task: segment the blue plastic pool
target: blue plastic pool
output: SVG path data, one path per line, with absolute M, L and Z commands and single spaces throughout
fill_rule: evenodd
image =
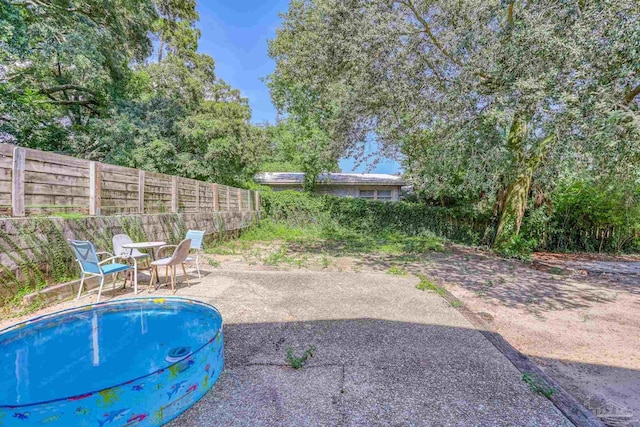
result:
M 18 324 L 0 332 L 0 425 L 19 426 L 40 425 L 63 426 L 96 426 L 100 427 L 161 425 L 174 418 L 192 405 L 212 387 L 223 368 L 223 341 L 222 318 L 214 307 L 200 302 L 178 298 L 145 298 L 107 302 L 63 311 Z

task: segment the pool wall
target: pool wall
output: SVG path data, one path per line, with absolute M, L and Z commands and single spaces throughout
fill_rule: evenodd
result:
M 187 357 L 164 368 L 130 381 L 104 389 L 61 399 L 21 406 L 0 406 L 0 426 L 92 426 L 105 427 L 128 426 L 156 426 L 164 424 L 182 413 L 209 391 L 220 375 L 224 366 L 223 333 L 222 324 L 214 337 Z M 64 321 L 71 315 L 107 305 L 121 306 L 128 303 L 143 304 L 162 304 L 183 303 L 196 304 L 212 310 L 219 316 L 218 311 L 212 306 L 196 301 L 179 298 L 141 298 L 106 302 L 50 314 L 13 326 L 1 333 L 6 333 L 31 326 L 38 322 Z

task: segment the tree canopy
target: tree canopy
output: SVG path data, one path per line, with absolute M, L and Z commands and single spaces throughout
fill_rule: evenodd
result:
M 247 101 L 238 91 L 216 77 L 213 58 L 196 52 L 200 33 L 195 25 L 198 19 L 195 0 L 44 0 L 16 1 L 0 2 L 0 136 L 2 140 L 38 149 L 57 151 L 134 167 L 239 186 L 250 179 L 261 163 L 266 146 L 264 130 L 250 124 L 251 112 Z
M 270 80 L 274 102 L 283 111 L 315 120 L 341 152 L 361 151 L 368 135 L 374 132 L 387 153 L 403 155 L 407 174 L 424 197 L 435 200 L 453 199 L 495 204 L 501 215 L 496 242 L 502 245 L 518 233 L 533 182 L 550 189 L 566 176 L 584 173 L 596 179 L 620 179 L 637 183 L 640 142 L 640 5 L 634 0 L 555 2 L 498 1 L 418 0 L 292 0 L 275 39 L 270 42 L 270 53 L 278 65 Z

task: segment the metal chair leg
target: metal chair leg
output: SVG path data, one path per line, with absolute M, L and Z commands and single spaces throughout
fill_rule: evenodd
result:
M 84 273 L 83 272 L 81 280 L 77 297 L 77 299 L 79 299 L 81 295 L 82 289 L 84 285 L 85 277 L 86 277 Z
M 175 289 L 175 265 L 173 265 L 171 271 L 171 283 L 172 291 L 175 295 L 176 290 Z
M 184 275 L 186 281 L 188 286 L 190 287 L 190 285 L 188 277 L 185 266 L 185 264 L 183 263 L 181 264 Z
M 97 300 L 98 303 L 100 300 L 101 293 L 104 282 L 104 275 L 102 276 L 101 277 L 99 289 Z
M 154 282 L 155 277 L 156 279 L 157 273 L 157 268 L 156 266 L 152 266 L 151 269 L 151 276 L 148 288 L 148 292 L 149 294 L 152 290 L 152 289 Z
M 137 295 L 138 291 L 137 290 L 137 286 L 138 282 L 137 277 L 137 263 L 134 259 L 133 279 L 134 287 L 134 295 Z
M 201 274 L 199 266 L 199 254 L 196 254 L 195 260 L 196 266 L 197 271 L 199 279 L 201 279 Z

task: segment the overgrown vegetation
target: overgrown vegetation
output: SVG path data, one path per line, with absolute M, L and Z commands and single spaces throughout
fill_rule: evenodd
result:
M 416 286 L 416 288 L 423 291 L 428 290 L 432 291 L 442 297 L 446 294 L 446 290 L 442 287 L 438 285 L 431 279 L 424 275 L 418 275 L 419 282 Z
M 369 153 L 373 136 L 382 154 L 402 154 L 404 173 L 414 187 L 417 201 L 446 209 L 398 205 L 397 223 L 407 222 L 406 210 L 416 213 L 431 232 L 455 240 L 487 243 L 509 256 L 519 256 L 533 249 L 627 251 L 636 249 L 640 138 L 640 106 L 638 0 L 560 2 L 553 0 L 527 2 L 484 0 L 465 2 L 455 0 L 376 2 L 367 1 L 315 0 L 292 2 L 274 39 L 270 42 L 269 53 L 277 64 L 268 81 L 274 103 L 282 113 L 300 122 L 312 122 L 330 137 L 324 150 L 348 153 L 360 161 Z M 352 216 L 348 220 L 362 223 L 369 219 Z M 370 205 L 383 218 L 385 209 Z M 380 222 L 389 225 L 390 216 Z
M 286 355 L 285 360 L 293 369 L 298 369 L 302 368 L 309 358 L 313 357 L 315 348 L 312 344 L 303 352 L 301 356 L 296 356 L 293 351 L 292 347 L 288 347 Z
M 409 275 L 408 271 L 404 268 L 393 265 L 387 270 L 387 274 L 399 276 L 405 276 Z
M 549 385 L 545 379 L 534 373 L 530 372 L 526 372 L 522 374 L 522 380 L 529 386 L 530 390 L 547 398 L 549 400 L 556 391 L 556 390 Z
M 330 247 L 343 247 L 346 252 L 386 251 L 392 253 L 419 253 L 443 250 L 443 239 L 469 245 L 491 245 L 499 219 L 490 209 L 482 211 L 471 207 L 442 207 L 423 203 L 404 201 L 392 203 L 330 196 L 317 196 L 295 191 L 272 192 L 267 189 L 262 191 L 263 211 L 267 220 L 242 236 L 247 240 L 267 240 L 274 238 L 289 241 L 304 241 L 308 246 L 316 239 L 323 238 Z M 604 190 L 585 182 L 578 182 L 571 185 L 559 187 L 551 196 L 550 203 L 529 209 L 524 217 L 521 233 L 502 245 L 500 252 L 503 256 L 528 259 L 532 250 L 564 251 L 635 252 L 640 249 L 640 199 L 623 199 L 624 192 L 606 194 Z
M 248 184 L 256 171 L 285 167 L 315 173 L 337 167 L 337 154 L 325 154 L 318 148 L 327 135 L 311 122 L 295 122 L 284 120 L 272 125 L 252 125 L 248 99 L 216 75 L 214 58 L 197 50 L 200 34 L 195 0 L 174 1 L 146 0 L 131 2 L 90 0 L 29 2 L 9 0 L 0 2 L 0 135 L 3 141 L 47 151 L 55 151 L 93 160 L 237 186 Z

